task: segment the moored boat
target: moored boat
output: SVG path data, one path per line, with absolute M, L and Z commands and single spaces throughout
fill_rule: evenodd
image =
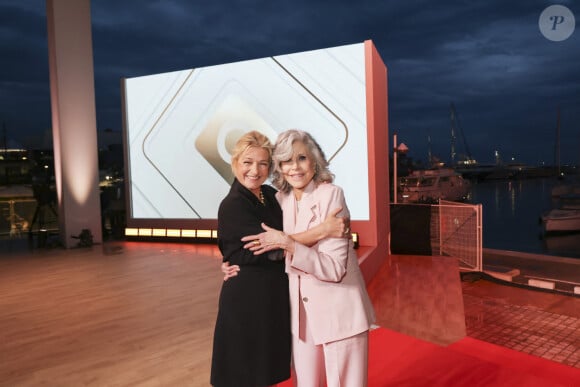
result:
M 558 198 L 560 205 L 559 209 L 573 209 L 580 210 L 580 193 L 572 193 L 570 194 L 564 194 L 559 196 Z
M 413 171 L 410 175 L 399 179 L 398 190 L 398 199 L 404 203 L 412 202 L 433 203 L 441 199 L 452 201 L 463 201 L 469 196 L 471 185 L 469 181 L 464 179 L 461 175 L 450 168 L 438 168 L 440 169 L 420 170 Z
M 545 232 L 549 233 L 556 232 L 580 232 L 580 210 L 574 209 L 553 209 L 541 216 L 541 218 Z

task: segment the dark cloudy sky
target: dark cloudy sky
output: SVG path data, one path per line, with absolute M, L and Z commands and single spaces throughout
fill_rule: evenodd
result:
M 120 79 L 150 74 L 356 43 L 372 39 L 388 69 L 390 133 L 397 132 L 399 141 L 407 144 L 413 157 L 426 159 L 430 141 L 432 153 L 445 160 L 449 160 L 451 143 L 450 104 L 454 102 L 467 148 L 459 133 L 455 144 L 458 153 L 469 151 L 479 162 L 492 162 L 494 150 L 499 150 L 503 158 L 534 164 L 554 162 L 558 108 L 560 112 L 561 159 L 563 163 L 580 163 L 580 28 L 576 28 L 570 37 L 561 41 L 548 40 L 539 29 L 540 14 L 550 5 L 563 5 L 573 13 L 577 25 L 580 18 L 580 3 L 571 1 L 505 0 L 470 1 L 308 0 L 279 1 L 273 0 L 231 0 L 227 1 L 175 0 L 92 0 L 92 9 L 97 121 L 98 129 L 122 130 Z M 10 137 L 25 145 L 36 143 L 51 127 L 45 2 L 41 0 L 0 0 L 0 119 Z

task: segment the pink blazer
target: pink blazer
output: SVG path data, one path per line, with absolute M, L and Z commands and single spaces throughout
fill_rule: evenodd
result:
M 292 334 L 299 335 L 299 304 L 301 296 L 308 316 L 309 326 L 316 344 L 320 344 L 347 338 L 368 330 L 375 319 L 374 311 L 366 290 L 366 286 L 358 264 L 358 259 L 350 239 L 338 238 L 326 238 L 310 248 L 299 243 L 295 243 L 295 253 L 286 255 L 286 271 L 289 277 Z M 326 183 L 317 186 L 312 182 L 306 187 L 299 204 L 299 212 L 296 211 L 296 202 L 293 193 L 285 194 L 278 192 L 277 196 L 283 212 L 284 233 L 291 234 L 304 231 L 324 221 L 330 211 L 340 207 L 344 208 L 340 216 L 349 215 L 342 189 L 334 184 Z

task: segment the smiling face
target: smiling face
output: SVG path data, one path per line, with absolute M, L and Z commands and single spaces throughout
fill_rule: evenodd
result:
M 280 169 L 285 180 L 292 188 L 297 200 L 300 200 L 303 192 L 306 187 L 314 177 L 315 173 L 315 162 L 307 146 L 301 141 L 295 141 L 292 146 L 293 151 L 291 159 L 280 162 Z
M 268 178 L 270 165 L 269 158 L 269 154 L 266 149 L 258 147 L 248 147 L 233 164 L 235 177 L 240 183 L 259 197 L 261 186 Z

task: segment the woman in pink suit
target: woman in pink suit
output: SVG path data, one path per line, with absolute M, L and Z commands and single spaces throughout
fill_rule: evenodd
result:
M 220 294 L 218 313 L 215 326 L 211 373 L 211 385 L 218 386 L 253 387 L 274 385 L 290 377 L 291 363 L 291 338 L 288 276 L 285 272 L 284 250 L 274 250 L 262 255 L 256 255 L 244 248 L 241 239 L 244 235 L 261 232 L 260 223 L 267 223 L 279 228 L 283 227 L 281 209 L 275 195 L 276 190 L 263 182 L 270 176 L 272 147 L 268 138 L 259 132 L 251 131 L 242 136 L 235 144 L 232 154 L 232 167 L 235 177 L 228 195 L 221 202 L 218 214 L 218 243 L 226 268 L 230 262 L 238 269 L 242 268 L 238 277 L 223 283 Z M 292 237 L 310 246 L 328 236 L 343 237 L 345 220 L 334 216 L 341 208 L 335 208 L 329 214 L 328 219 L 317 227 Z
M 367 385 L 368 345 L 368 332 L 374 320 L 374 313 L 358 263 L 351 238 L 325 238 L 310 247 L 293 240 L 289 235 L 305 231 L 322 223 L 333 208 L 343 207 L 342 216 L 349 216 L 342 189 L 332 183 L 333 178 L 322 150 L 315 140 L 307 133 L 299 130 L 287 130 L 278 137 L 273 156 L 274 171 L 272 181 L 279 191 L 276 195 L 283 212 L 283 232 L 265 227 L 268 231 L 261 234 L 246 237 L 242 240 L 253 241 L 247 245 L 258 254 L 273 248 L 283 248 L 286 252 L 286 270 L 289 280 L 292 340 L 292 356 L 295 385 L 299 387 L 363 387 Z

